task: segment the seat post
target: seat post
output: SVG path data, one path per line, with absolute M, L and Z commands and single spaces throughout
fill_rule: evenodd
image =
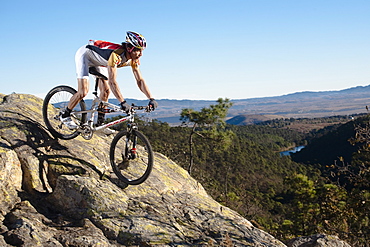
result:
M 100 78 L 96 77 L 95 82 L 95 89 L 93 93 L 96 97 L 97 96 L 97 92 L 98 88 L 99 79 Z
M 95 76 L 96 76 L 95 88 L 95 92 L 92 93 L 97 96 L 97 92 L 98 88 L 99 79 L 106 80 L 108 80 L 108 78 L 104 75 L 97 71 L 98 70 L 94 67 L 89 67 L 89 73 Z

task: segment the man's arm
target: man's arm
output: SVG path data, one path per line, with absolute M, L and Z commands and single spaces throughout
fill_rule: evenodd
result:
M 122 95 L 118 84 L 116 80 L 117 74 L 117 69 L 116 67 L 108 66 L 107 65 L 108 69 L 108 83 L 112 92 L 119 102 L 123 102 L 124 100 L 123 96 Z
M 149 88 L 145 82 L 144 78 L 142 76 L 140 71 L 138 67 L 134 68 L 132 68 L 134 76 L 137 82 L 137 84 L 140 90 L 146 95 L 148 99 L 153 99 L 152 95 L 151 94 Z

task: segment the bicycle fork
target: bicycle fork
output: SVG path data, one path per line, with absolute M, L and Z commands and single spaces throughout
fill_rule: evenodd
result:
M 125 153 L 126 159 L 131 160 L 135 159 L 137 155 L 137 151 L 136 147 L 137 143 L 137 136 L 135 135 L 133 135 L 133 140 L 130 140 L 130 138 L 132 134 L 131 130 L 130 133 L 129 131 L 126 138 L 126 142 Z

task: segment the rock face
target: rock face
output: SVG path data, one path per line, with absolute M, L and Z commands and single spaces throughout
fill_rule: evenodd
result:
M 153 171 L 146 183 L 135 186 L 127 186 L 117 179 L 110 167 L 108 154 L 110 143 L 113 137 L 95 135 L 91 140 L 87 141 L 80 137 L 67 141 L 54 139 L 44 126 L 41 113 L 42 99 L 29 95 L 16 94 L 0 95 L 0 246 L 286 246 L 265 232 L 254 227 L 250 222 L 228 208 L 221 205 L 211 198 L 200 184 L 189 176 L 187 172 L 161 154 L 156 153 Z
M 342 241 L 335 236 L 321 234 L 318 234 L 314 235 L 305 237 L 301 237 L 290 240 L 287 244 L 288 247 L 351 247 L 350 245 L 343 241 Z

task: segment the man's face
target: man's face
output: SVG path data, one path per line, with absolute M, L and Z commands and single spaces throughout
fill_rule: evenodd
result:
M 131 59 L 135 60 L 140 58 L 142 55 L 142 49 L 135 48 L 131 53 L 130 56 L 131 54 Z

